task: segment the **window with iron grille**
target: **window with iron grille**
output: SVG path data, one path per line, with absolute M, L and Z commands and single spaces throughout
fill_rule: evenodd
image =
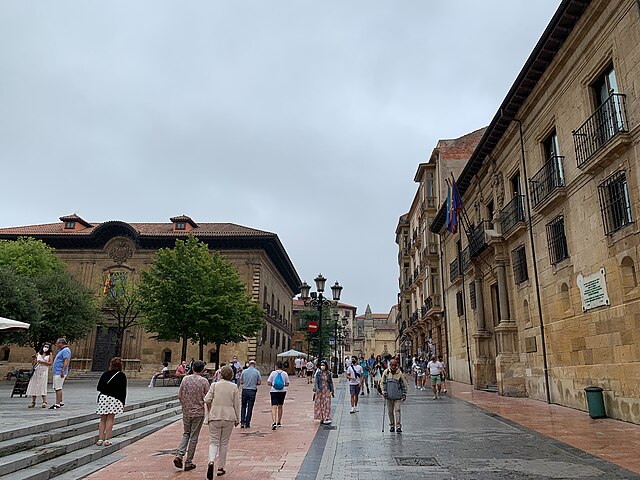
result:
M 604 227 L 607 235 L 611 234 L 632 222 L 631 209 L 625 171 L 618 171 L 600 184 L 598 188 Z
M 275 342 L 275 330 L 272 328 L 271 327 L 270 334 L 270 346 L 273 347 Z
M 546 225 L 547 234 L 550 257 L 550 261 L 552 264 L 556 264 L 569 257 L 564 225 L 564 217 L 560 215 Z
M 474 283 L 473 281 L 469 283 L 470 301 L 470 305 L 472 310 L 475 310 L 477 305 L 476 296 L 475 281 Z
M 516 284 L 520 284 L 529 279 L 528 273 L 526 257 L 525 248 L 523 244 L 512 251 L 512 262 L 513 266 L 514 278 Z
M 463 299 L 462 292 L 457 292 L 456 297 L 457 310 L 457 314 L 459 317 L 463 315 L 464 311 L 463 303 Z

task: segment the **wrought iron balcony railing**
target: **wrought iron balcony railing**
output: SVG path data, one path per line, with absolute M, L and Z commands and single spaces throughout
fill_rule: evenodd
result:
M 602 104 L 596 110 L 578 129 L 573 132 L 574 144 L 578 167 L 582 168 L 589 159 L 602 147 L 610 140 L 620 133 L 629 131 L 626 110 L 626 95 L 618 93 L 614 93 Z
M 462 251 L 460 257 L 460 271 L 463 273 L 469 269 L 470 265 L 470 260 L 469 247 L 467 246 Z
M 487 246 L 485 235 L 485 231 L 490 225 L 489 221 L 484 220 L 480 221 L 478 225 L 474 226 L 470 232 L 469 241 L 469 252 L 471 258 L 475 258 L 483 252 Z
M 455 260 L 450 263 L 450 280 L 452 283 L 456 281 L 459 275 L 459 260 L 457 257 Z
M 543 166 L 530 180 L 530 188 L 532 205 L 534 209 L 560 188 L 565 186 L 564 169 L 564 156 L 551 156 Z
M 503 235 L 507 233 L 520 222 L 524 221 L 524 195 L 517 195 L 500 211 L 500 219 Z

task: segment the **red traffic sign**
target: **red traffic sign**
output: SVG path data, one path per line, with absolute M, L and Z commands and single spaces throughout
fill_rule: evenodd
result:
M 319 326 L 317 321 L 311 320 L 308 325 L 308 330 L 310 333 L 314 333 L 318 331 Z

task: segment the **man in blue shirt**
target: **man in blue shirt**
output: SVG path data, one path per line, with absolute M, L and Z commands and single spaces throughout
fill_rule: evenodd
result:
M 255 368 L 256 364 L 255 360 L 250 360 L 248 368 L 242 371 L 240 381 L 242 386 L 241 405 L 241 428 L 250 428 L 250 424 L 257 391 L 257 386 L 261 384 L 261 373 Z
M 56 347 L 58 348 L 58 352 L 53 363 L 53 385 L 56 395 L 56 403 L 49 408 L 52 409 L 59 409 L 65 404 L 62 403 L 63 397 L 63 393 L 62 388 L 67 375 L 68 375 L 71 356 L 71 352 L 68 346 L 65 338 L 59 338 L 56 343 Z

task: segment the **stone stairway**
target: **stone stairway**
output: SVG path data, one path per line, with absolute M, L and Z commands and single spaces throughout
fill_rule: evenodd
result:
M 0 432 L 0 477 L 15 480 L 46 480 L 62 475 L 70 479 L 80 479 L 121 458 L 114 452 L 176 421 L 181 414 L 180 402 L 174 398 L 160 398 L 127 405 L 123 414 L 117 416 L 112 435 L 112 445 L 108 447 L 99 447 L 95 445 L 98 438 L 98 417 L 93 413 L 42 423 L 37 425 Z

